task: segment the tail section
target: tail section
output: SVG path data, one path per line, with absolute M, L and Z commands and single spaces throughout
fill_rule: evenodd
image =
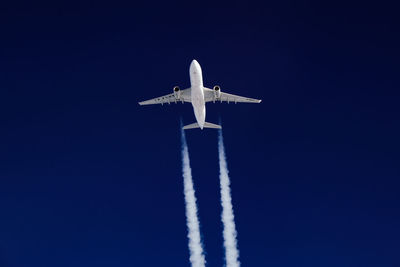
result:
M 220 125 L 207 122 L 205 122 L 204 127 L 205 128 L 219 129 L 223 129 L 222 128 Z
M 211 123 L 205 122 L 204 126 L 202 127 L 205 128 L 220 129 L 223 128 L 219 125 Z M 187 125 L 183 127 L 184 130 L 191 129 L 200 128 L 200 127 L 197 122 L 195 123 L 194 123 Z

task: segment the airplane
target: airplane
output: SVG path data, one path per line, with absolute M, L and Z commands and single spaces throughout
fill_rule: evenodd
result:
M 239 96 L 222 92 L 220 86 L 216 85 L 211 89 L 203 86 L 202 70 L 199 63 L 195 60 L 192 60 L 189 71 L 191 87 L 182 91 L 178 86 L 173 87 L 173 93 L 145 101 L 139 102 L 139 105 L 164 104 L 169 103 L 187 102 L 192 103 L 195 116 L 197 122 L 184 126 L 183 130 L 199 128 L 203 131 L 203 128 L 208 128 L 221 129 L 221 126 L 213 123 L 205 122 L 206 109 L 205 108 L 205 103 L 210 102 L 221 102 L 225 101 L 228 103 L 232 102 L 237 103 L 260 103 L 261 100 Z

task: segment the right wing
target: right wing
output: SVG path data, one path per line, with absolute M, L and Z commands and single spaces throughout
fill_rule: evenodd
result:
M 219 98 L 214 97 L 214 90 L 209 88 L 204 88 L 204 92 L 205 102 L 224 102 L 224 101 L 228 103 L 232 102 L 235 103 L 259 103 L 262 101 L 261 100 L 230 94 L 222 92 L 221 93 Z
M 173 93 L 159 97 L 144 101 L 140 102 L 139 101 L 139 105 L 143 105 L 160 104 L 162 105 L 166 103 L 171 104 L 169 103 L 186 102 L 191 102 L 191 97 L 190 88 L 183 90 L 180 91 L 180 95 L 179 99 L 176 98 L 174 93 Z

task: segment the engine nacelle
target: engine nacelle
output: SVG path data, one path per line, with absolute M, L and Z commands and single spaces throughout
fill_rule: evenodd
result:
M 216 85 L 213 87 L 214 94 L 214 98 L 216 99 L 220 99 L 221 95 L 221 91 L 220 86 Z
M 173 89 L 174 95 L 176 99 L 176 100 L 180 100 L 181 94 L 180 88 L 177 86 L 176 85 Z

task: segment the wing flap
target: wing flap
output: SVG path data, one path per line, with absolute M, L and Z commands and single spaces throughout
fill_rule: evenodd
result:
M 216 98 L 214 94 L 214 90 L 213 90 L 209 88 L 205 88 L 205 102 L 224 102 L 231 103 L 229 102 L 238 103 L 260 103 L 261 101 L 262 100 L 257 99 L 240 96 L 232 94 L 230 94 L 222 92 L 221 93 L 219 98 Z
M 190 87 L 189 89 L 182 90 L 180 94 L 180 98 L 178 99 L 177 100 L 174 94 L 175 93 L 173 93 L 159 97 L 144 101 L 139 102 L 139 105 L 143 105 L 162 104 L 160 105 L 167 104 L 176 103 L 183 102 L 181 103 L 187 102 L 191 102 L 190 96 L 191 97 L 190 91 Z

